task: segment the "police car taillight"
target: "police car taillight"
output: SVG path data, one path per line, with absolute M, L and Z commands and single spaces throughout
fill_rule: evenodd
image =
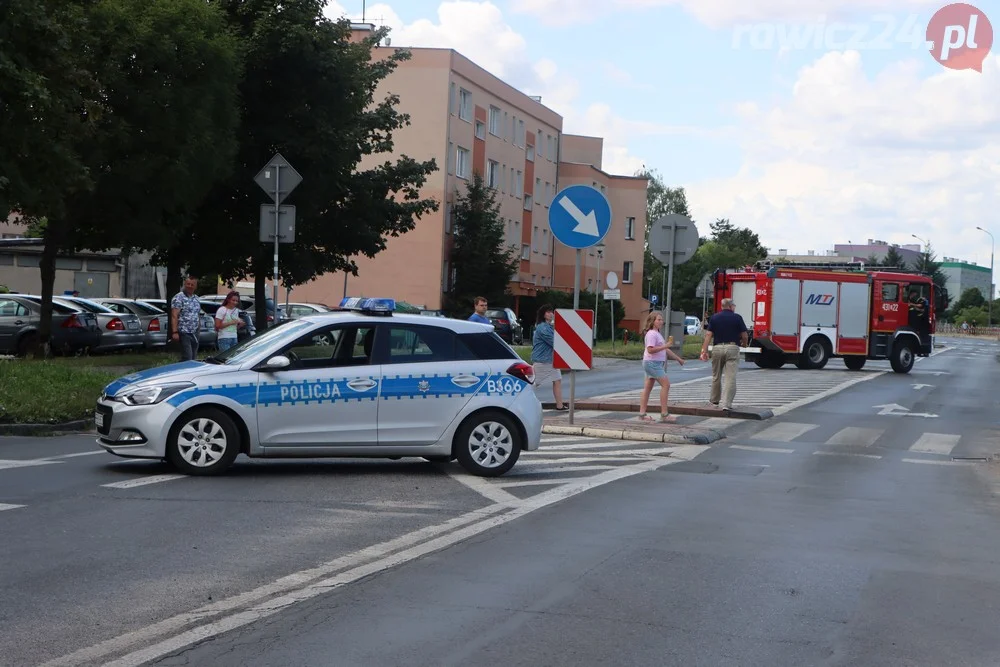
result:
M 518 378 L 530 384 L 533 384 L 534 378 L 534 371 L 532 366 L 524 362 L 518 362 L 509 367 L 506 372 L 508 374 Z

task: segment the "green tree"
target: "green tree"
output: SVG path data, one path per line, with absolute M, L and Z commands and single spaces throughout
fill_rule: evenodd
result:
M 481 175 L 477 170 L 468 184 L 466 193 L 456 193 L 456 198 L 452 211 L 454 242 L 451 258 L 455 278 L 447 296 L 447 308 L 454 313 L 471 310 L 475 296 L 482 296 L 492 303 L 503 302 L 508 294 L 509 283 L 519 264 L 519 258 L 514 247 L 505 245 L 505 226 L 499 214 L 499 204 L 496 199 L 496 191 L 486 186 Z
M 45 173 L 10 179 L 9 202 L 37 225 L 45 240 L 40 262 L 42 307 L 40 342 L 48 341 L 56 255 L 79 248 L 154 247 L 163 241 L 170 219 L 196 207 L 213 180 L 230 168 L 236 113 L 236 86 L 240 76 L 236 43 L 217 8 L 200 0 L 165 0 L 151 4 L 142 0 L 65 1 L 48 22 L 39 22 L 38 41 L 47 38 L 70 53 L 60 54 L 71 61 L 72 81 L 50 68 L 61 61 L 48 45 L 25 53 L 21 71 L 36 70 L 34 93 L 45 103 L 53 96 L 57 101 L 52 115 L 31 117 L 32 103 L 14 133 L 21 138 L 38 132 L 55 142 L 52 181 L 75 184 L 60 192 L 52 192 Z M 0 62 L 9 62 L 6 42 Z M 59 131 L 66 125 L 72 126 L 65 137 Z M 12 68 L 0 66 L 6 75 Z
M 936 260 L 936 255 L 929 245 L 925 252 L 921 254 L 914 268 L 920 272 L 931 276 L 933 283 L 941 287 L 947 288 L 948 276 L 941 270 L 941 263 Z
M 890 246 L 885 256 L 879 266 L 903 269 L 907 269 L 907 264 L 895 246 Z
M 157 259 L 174 267 L 186 262 L 195 273 L 219 275 L 227 282 L 254 276 L 258 321 L 264 321 L 265 280 L 273 274 L 273 247 L 258 240 L 259 206 L 269 200 L 252 179 L 276 152 L 280 152 L 304 178 L 286 202 L 296 206 L 295 243 L 282 245 L 280 252 L 280 278 L 288 285 L 301 284 L 328 271 L 357 271 L 352 256 L 372 257 L 386 247 L 388 238 L 407 233 L 425 213 L 439 209 L 436 200 L 421 198 L 419 190 L 437 166 L 433 160 L 420 162 L 403 154 L 393 162 L 386 157 L 394 151 L 393 133 L 409 124 L 409 117 L 396 108 L 400 99 L 392 93 L 376 100 L 377 89 L 410 53 L 396 48 L 377 53 L 389 30 L 380 28 L 363 40 L 353 40 L 350 20 L 330 21 L 322 16 L 324 0 L 215 0 L 242 41 L 247 72 L 239 86 L 243 104 L 237 161 L 230 177 L 216 184 L 196 214 L 191 232 L 179 235 L 176 246 L 161 253 Z
M 744 264 L 752 264 L 767 257 L 767 250 L 762 244 L 757 234 L 749 229 L 737 227 L 731 223 L 729 219 L 718 219 L 710 225 L 713 241 L 733 252 L 735 257 Z
M 881 261 L 876 254 L 872 253 L 865 260 L 865 267 L 877 267 L 881 265 Z

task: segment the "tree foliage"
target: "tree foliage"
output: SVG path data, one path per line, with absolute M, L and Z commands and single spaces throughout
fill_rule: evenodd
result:
M 901 269 L 907 269 L 908 267 L 906 262 L 901 254 L 895 246 L 890 246 L 885 256 L 880 263 L 880 266 L 887 267 L 893 267 Z
M 239 87 L 243 102 L 237 159 L 229 178 L 217 182 L 197 212 L 190 233 L 182 235 L 172 253 L 181 258 L 197 273 L 214 273 L 229 281 L 255 276 L 258 318 L 264 319 L 265 280 L 273 275 L 273 246 L 259 241 L 259 206 L 271 201 L 252 179 L 277 151 L 303 176 L 303 181 L 285 202 L 296 207 L 295 243 L 280 246 L 280 278 L 291 287 L 329 271 L 357 271 L 352 256 L 373 256 L 385 248 L 388 239 L 409 232 L 424 213 L 438 209 L 437 201 L 421 198 L 419 190 L 436 167 L 434 160 L 419 162 L 403 154 L 394 161 L 376 158 L 392 153 L 394 133 L 409 124 L 409 117 L 397 110 L 398 96 L 391 94 L 376 100 L 377 87 L 410 55 L 408 51 L 379 48 L 389 30 L 377 29 L 366 40 L 352 41 L 349 20 L 331 21 L 322 16 L 323 0 L 215 0 L 244 44 L 246 74 Z M 162 252 L 157 259 L 166 263 L 172 254 Z
M 494 190 L 486 186 L 481 174 L 476 170 L 464 194 L 458 192 L 452 210 L 454 245 L 451 256 L 451 265 L 454 269 L 455 278 L 446 298 L 446 309 L 454 313 L 471 311 L 476 296 L 482 296 L 492 303 L 502 302 L 508 294 L 509 283 L 519 264 L 518 254 L 513 246 L 506 246 L 504 223 L 499 214 L 499 204 Z

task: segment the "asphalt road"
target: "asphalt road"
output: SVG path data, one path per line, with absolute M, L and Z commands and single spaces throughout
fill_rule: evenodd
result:
M 716 446 L 653 451 L 648 443 L 599 443 L 550 438 L 541 452 L 526 454 L 507 480 L 470 479 L 454 466 L 411 462 L 241 462 L 225 478 L 173 478 L 166 467 L 87 454 L 93 440 L 80 435 L 41 441 L 10 439 L 0 442 L 0 664 L 299 665 L 1000 665 L 999 608 L 1000 480 L 988 458 L 1000 453 L 997 345 L 976 341 L 922 361 L 910 375 L 883 374 L 767 422 L 748 424 Z

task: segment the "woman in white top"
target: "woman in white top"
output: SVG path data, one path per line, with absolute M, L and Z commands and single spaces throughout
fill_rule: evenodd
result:
M 246 325 L 239 316 L 239 293 L 231 290 L 227 295 L 222 305 L 215 314 L 215 327 L 218 333 L 218 339 L 217 346 L 220 351 L 225 351 L 236 345 L 238 337 L 238 329 Z

